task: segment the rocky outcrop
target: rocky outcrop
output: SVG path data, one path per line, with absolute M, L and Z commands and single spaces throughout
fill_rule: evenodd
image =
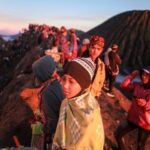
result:
M 29 123 L 29 120 L 32 116 L 33 118 L 33 113 L 31 109 L 23 99 L 20 95 L 20 91 L 26 86 L 30 86 L 33 80 L 33 79 L 31 75 L 23 75 L 19 77 L 10 82 L 8 86 L 6 87 L 1 95 L 0 106 L 0 148 L 5 147 L 11 146 L 15 146 L 13 138 L 13 136 L 17 136 L 19 138 L 19 142 L 23 145 L 29 146 L 30 145 L 31 137 L 31 127 Z
M 101 109 L 101 112 L 103 120 L 104 127 L 105 133 L 105 146 L 104 150 L 118 150 L 115 138 L 115 132 L 120 122 L 124 121 L 125 120 L 127 115 L 127 111 L 129 110 L 131 104 L 131 100 L 130 100 L 120 92 L 121 91 L 113 87 L 113 93 L 115 94 L 115 98 L 111 98 L 107 96 L 107 95 L 103 90 L 100 97 L 98 101 Z M 136 149 L 137 141 L 137 130 L 135 130 L 125 136 L 124 138 L 126 145 L 127 150 L 132 149 L 132 150 Z M 150 136 L 146 144 L 145 150 L 149 149 L 150 145 Z
M 27 99 L 22 97 L 21 93 L 24 89 L 32 87 L 33 85 L 34 78 L 32 72 L 32 63 L 39 57 L 40 51 L 38 47 L 27 52 L 23 58 L 21 60 L 16 66 L 11 74 L 12 75 L 12 79 L 9 83 L 3 90 L 0 95 L 1 98 L 0 103 L 0 148 L 5 147 L 11 146 L 15 146 L 14 139 L 13 141 L 13 136 L 17 136 L 21 145 L 30 146 L 31 138 L 31 127 L 29 121 L 29 119 L 33 117 L 33 112 L 31 108 L 25 100 Z
M 89 37 L 92 35 L 99 35 L 104 36 L 105 40 L 106 38 L 106 42 L 105 51 L 112 43 L 116 43 L 119 45 L 120 49 L 119 53 L 123 61 L 122 67 L 124 67 L 141 68 L 139 67 L 150 65 L 150 13 L 149 9 L 144 11 L 131 11 L 123 13 L 122 13 L 111 18 L 102 24 L 92 29 L 88 32 L 82 35 L 81 38 Z

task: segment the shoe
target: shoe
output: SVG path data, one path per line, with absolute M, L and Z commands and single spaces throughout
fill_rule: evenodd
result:
M 103 86 L 103 89 L 108 92 L 109 90 L 109 88 L 105 86 Z
M 115 97 L 115 95 L 111 92 L 107 92 L 106 94 L 110 97 Z

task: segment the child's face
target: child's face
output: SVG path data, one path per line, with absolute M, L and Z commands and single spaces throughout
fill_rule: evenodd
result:
M 141 77 L 142 81 L 144 84 L 148 84 L 150 81 L 150 75 L 144 72 L 143 72 Z
M 69 75 L 65 74 L 66 75 L 63 75 L 61 80 L 61 84 L 63 88 L 64 93 L 66 97 L 67 98 L 71 98 L 77 95 L 81 92 L 81 87 L 77 81 Z

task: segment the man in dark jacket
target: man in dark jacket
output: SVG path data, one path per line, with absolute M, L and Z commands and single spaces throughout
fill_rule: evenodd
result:
M 111 48 L 108 49 L 105 54 L 105 58 L 103 59 L 105 59 L 106 73 L 106 85 L 108 86 L 104 86 L 104 88 L 107 92 L 107 95 L 111 97 L 114 97 L 114 94 L 112 93 L 112 89 L 117 76 L 119 73 L 119 66 L 122 62 L 119 55 L 118 56 L 118 52 L 117 54 L 119 48 L 117 44 L 113 44 L 111 47 Z
M 43 149 L 46 149 L 47 143 L 51 143 L 52 142 L 52 138 L 56 128 L 58 119 L 59 117 L 59 111 L 61 103 L 61 102 L 64 98 L 64 95 L 61 86 L 57 77 L 58 77 L 56 71 L 56 64 L 51 56 L 45 56 L 43 57 L 42 57 L 33 64 L 32 67 L 33 71 L 38 82 L 39 83 L 40 83 L 42 87 L 40 92 L 39 94 L 40 104 L 39 106 L 41 114 L 42 120 L 44 122 L 44 126 L 45 140 L 44 138 L 45 144 L 45 148 Z

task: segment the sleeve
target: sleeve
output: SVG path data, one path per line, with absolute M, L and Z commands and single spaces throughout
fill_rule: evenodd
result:
M 44 91 L 42 99 L 43 99 L 44 111 L 45 116 L 46 120 L 46 130 L 50 132 L 50 134 L 54 134 L 54 133 L 56 129 L 57 124 L 59 116 L 60 107 L 61 103 L 54 94 L 50 91 Z
M 144 106 L 146 111 L 150 111 L 150 99 L 149 99 L 145 106 Z
M 104 62 L 106 66 L 109 66 L 109 59 L 108 55 L 111 50 L 111 48 L 110 48 L 105 52 L 104 57 Z
M 145 110 L 150 112 L 150 90 L 148 88 L 148 95 L 146 95 L 146 102 L 147 102 L 145 106 L 144 105 Z
M 115 59 L 117 64 L 119 65 L 123 62 L 122 61 L 119 55 L 117 53 Z
M 133 79 L 131 75 L 126 76 L 125 78 L 120 85 L 121 88 L 129 91 L 133 91 L 134 87 L 134 85 L 132 81 Z
M 56 118 L 54 117 L 58 115 L 56 114 L 59 114 L 60 104 L 60 102 L 55 95 L 51 92 L 44 92 L 43 95 L 42 99 L 43 99 L 45 111 L 46 115 L 52 118 Z
M 144 107 L 144 112 L 147 123 L 150 124 L 150 98 L 149 98 L 145 106 Z

